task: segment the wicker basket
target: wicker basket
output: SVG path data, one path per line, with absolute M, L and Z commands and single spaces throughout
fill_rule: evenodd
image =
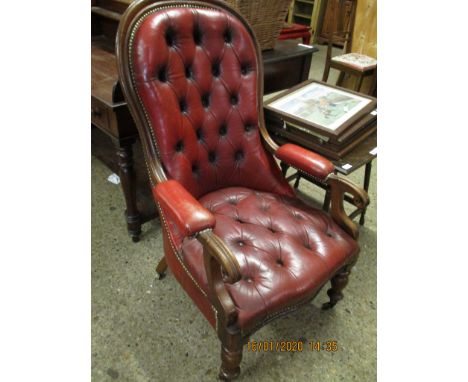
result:
M 246 19 L 252 27 L 262 50 L 273 49 L 276 41 L 284 24 L 286 16 L 291 0 L 255 0 L 251 1 L 247 0 L 223 0 L 238 10 Z

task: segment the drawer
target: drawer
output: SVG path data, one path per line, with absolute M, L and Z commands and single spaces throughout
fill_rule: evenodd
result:
M 94 99 L 91 99 L 91 122 L 95 125 L 101 129 L 106 130 L 110 129 L 108 125 L 109 123 L 107 111 L 107 108 L 98 101 Z

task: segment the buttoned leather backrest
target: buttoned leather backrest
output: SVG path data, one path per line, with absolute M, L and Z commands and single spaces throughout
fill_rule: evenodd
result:
M 246 26 L 230 11 L 216 7 L 199 6 L 189 1 L 160 7 L 153 7 L 141 16 L 133 29 L 129 44 L 129 60 L 133 84 L 136 90 L 139 105 L 143 110 L 152 136 L 152 140 L 168 178 L 178 180 L 194 197 L 199 197 L 211 191 L 230 186 L 240 186 L 282 194 L 291 194 L 291 190 L 270 154 L 262 146 L 259 132 L 258 91 L 259 62 L 255 44 Z

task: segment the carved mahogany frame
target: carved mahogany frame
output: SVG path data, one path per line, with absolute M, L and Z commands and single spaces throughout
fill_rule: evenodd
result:
M 121 84 L 130 110 L 136 124 L 142 144 L 149 177 L 153 186 L 168 179 L 159 158 L 158 146 L 145 110 L 134 85 L 130 55 L 132 41 L 138 23 L 152 11 L 172 6 L 181 7 L 193 7 L 217 9 L 231 13 L 242 22 L 251 36 L 256 47 L 257 63 L 257 109 L 259 117 L 259 129 L 266 149 L 274 155 L 279 147 L 271 138 L 265 126 L 263 107 L 263 70 L 261 50 L 249 24 L 238 12 L 219 0 L 156 1 L 152 0 L 141 0 L 131 3 L 120 22 L 116 43 L 116 53 Z M 208 299 L 216 313 L 216 330 L 221 343 L 221 358 L 222 362 L 219 377 L 228 381 L 239 376 L 243 345 L 252 333 L 276 317 L 289 313 L 312 299 L 315 295 L 293 306 L 289 306 L 272 316 L 255 323 L 249 333 L 243 333 L 237 323 L 237 312 L 233 301 L 226 288 L 224 283 L 234 283 L 241 279 L 239 263 L 224 242 L 209 229 L 198 233 L 195 238 L 202 244 L 204 251 L 204 264 L 207 276 L 209 291 Z M 363 206 L 368 203 L 367 193 L 343 178 L 330 174 L 326 180 L 331 188 L 331 217 L 356 240 L 358 236 L 358 227 L 345 213 L 343 207 L 344 193 L 352 193 L 356 203 Z M 342 296 L 341 291 L 347 283 L 347 277 L 353 264 L 346 264 L 332 279 L 332 287 L 328 292 L 331 301 L 324 308 L 332 307 Z M 158 205 L 161 218 L 164 224 L 164 239 L 169 241 L 175 258 L 179 258 L 166 226 L 164 214 Z M 156 269 L 161 278 L 167 266 L 164 257 Z

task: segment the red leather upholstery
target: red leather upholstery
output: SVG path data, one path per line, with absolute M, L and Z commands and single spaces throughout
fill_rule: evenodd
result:
M 192 3 L 191 8 L 176 6 L 151 9 L 141 17 L 131 35 L 130 63 L 132 80 L 137 91 L 138 101 L 151 128 L 152 138 L 167 177 L 171 180 L 157 186 L 153 192 L 163 212 L 165 254 L 169 268 L 212 325 L 216 325 L 216 318 L 210 302 L 200 242 L 190 237 L 199 230 L 214 226 L 214 231 L 233 252 L 241 266 L 242 280 L 227 287 L 238 309 L 238 324 L 246 331 L 259 321 L 314 294 L 339 268 L 355 260 L 358 252 L 358 245 L 323 212 L 306 206 L 296 198 L 292 189 L 282 176 L 274 159 L 262 146 L 259 133 L 258 95 L 259 65 L 253 40 L 243 23 L 228 12 L 217 9 L 197 8 Z M 328 165 L 316 156 L 287 145 L 277 151 L 278 157 L 323 179 L 328 173 Z
M 248 330 L 250 326 L 282 309 L 314 295 L 321 286 L 343 265 L 354 261 L 358 253 L 358 245 L 324 212 L 307 206 L 296 198 L 282 197 L 275 194 L 255 191 L 246 188 L 232 187 L 210 193 L 200 199 L 200 203 L 213 213 L 216 219 L 214 231 L 223 240 L 236 257 L 241 267 L 242 280 L 232 285 L 226 284 L 229 291 L 238 310 L 239 324 L 243 330 Z M 180 243 L 183 261 L 194 278 L 204 291 L 208 291 L 206 276 L 203 264 L 203 251 L 200 243 L 193 239 L 187 239 Z
M 183 187 L 179 182 L 173 180 L 169 180 L 156 185 L 153 189 L 153 194 L 164 214 L 171 223 L 175 225 L 174 229 L 179 237 L 179 239 L 173 239 L 176 241 L 186 236 L 191 236 L 205 229 L 213 228 L 215 224 L 215 219 L 212 213 L 205 208 L 190 194 Z
M 240 186 L 292 196 L 293 192 L 282 176 L 279 168 L 271 156 L 265 152 L 260 140 L 258 125 L 257 78 L 259 71 L 255 48 L 249 33 L 241 22 L 228 13 L 217 10 L 176 7 L 157 11 L 147 16 L 136 31 L 133 46 L 133 74 L 140 100 L 150 122 L 163 166 L 169 178 L 176 179 L 194 196 L 198 197 L 217 189 L 230 186 Z
M 277 158 L 302 171 L 319 179 L 324 180 L 328 175 L 334 171 L 334 166 L 330 161 L 318 154 L 293 144 L 283 144 L 275 153 Z

